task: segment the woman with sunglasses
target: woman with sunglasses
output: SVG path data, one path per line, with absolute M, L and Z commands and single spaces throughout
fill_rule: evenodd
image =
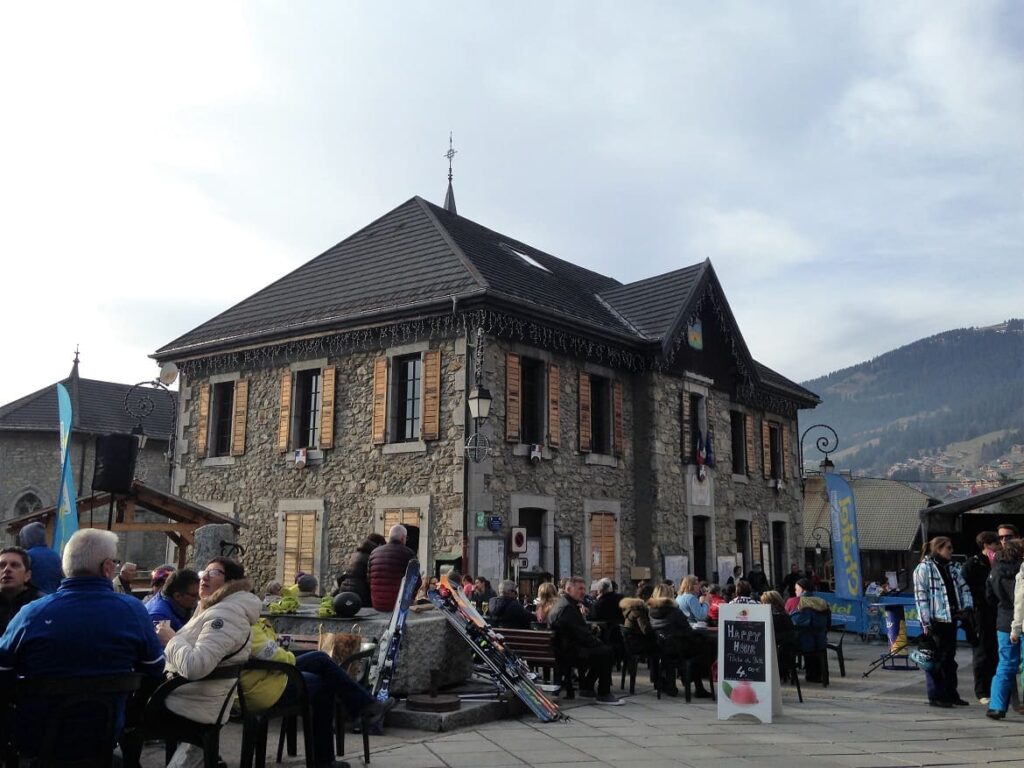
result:
M 925 672 L 928 698 L 931 706 L 948 708 L 969 703 L 959 696 L 957 689 L 956 639 L 958 614 L 973 607 L 972 597 L 959 567 L 952 567 L 953 544 L 948 536 L 936 536 L 924 544 L 920 563 L 913 572 L 914 596 L 922 631 L 933 650 L 934 666 Z
M 165 646 L 166 671 L 197 682 L 182 686 L 168 695 L 167 708 L 173 713 L 196 722 L 215 723 L 223 711 L 226 718 L 228 708 L 223 707 L 225 698 L 234 685 L 232 679 L 201 680 L 218 667 L 244 664 L 250 657 L 251 627 L 259 618 L 262 602 L 252 591 L 252 586 L 240 564 L 226 557 L 214 557 L 199 574 L 199 603 L 192 617 L 176 634 L 165 621 L 156 626 L 157 635 Z

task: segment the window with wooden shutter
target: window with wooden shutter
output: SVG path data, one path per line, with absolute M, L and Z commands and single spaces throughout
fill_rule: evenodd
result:
M 282 371 L 280 382 L 279 411 L 279 425 L 277 444 L 277 450 L 283 453 L 288 451 L 290 434 L 292 393 L 292 374 L 290 370 Z
M 211 388 L 208 384 L 202 386 L 199 390 L 199 407 L 196 441 L 197 452 L 201 456 L 205 456 L 207 452 L 207 439 L 209 427 L 209 417 Z
M 234 398 L 232 412 L 231 449 L 231 456 L 240 456 L 245 453 L 246 445 L 246 435 L 248 400 L 248 380 L 239 380 L 234 383 Z
M 781 472 L 781 476 L 783 479 L 787 479 L 789 475 L 787 469 L 789 461 L 789 427 L 785 425 L 780 425 L 782 443 Z
M 615 515 L 611 513 L 600 512 L 591 514 L 590 521 L 591 547 L 590 559 L 591 567 L 591 579 L 608 578 L 612 580 L 618 580 L 615 572 L 616 556 L 616 537 L 617 523 Z
M 771 436 L 770 425 L 767 419 L 762 419 L 762 431 L 763 469 L 763 475 L 765 479 L 771 479 Z
M 394 525 L 400 524 L 404 526 L 419 526 L 420 512 L 419 508 L 415 507 L 409 507 L 405 508 L 388 508 L 383 510 L 383 530 L 385 537 Z
M 441 350 L 436 349 L 423 352 L 423 384 L 422 419 L 421 424 L 423 441 L 437 440 L 439 436 L 441 373 Z
M 309 574 L 315 571 L 315 552 L 317 516 L 316 511 L 284 512 L 283 580 L 287 584 L 294 583 L 295 575 L 300 572 Z
M 333 441 L 336 395 L 336 366 L 328 366 L 322 369 L 322 386 L 319 439 L 319 449 L 332 449 L 335 442 Z
M 549 365 L 548 370 L 548 445 L 557 448 L 560 443 L 560 373 L 558 365 Z
M 579 375 L 579 448 L 581 452 L 590 452 L 592 440 L 591 401 L 590 375 L 581 371 Z
M 690 432 L 690 422 L 691 418 L 690 411 L 690 397 L 688 392 L 684 391 L 680 393 L 680 454 L 684 463 L 688 463 L 691 459 L 690 447 L 692 443 Z
M 623 384 L 619 381 L 613 382 L 613 448 L 616 456 L 623 456 L 625 441 L 624 435 L 623 412 Z
M 519 443 L 520 438 L 521 406 L 521 381 L 520 356 L 512 353 L 506 353 L 506 441 Z
M 372 442 L 377 445 L 386 443 L 386 419 L 388 359 L 385 355 L 375 359 L 373 373 L 372 437 Z
M 744 425 L 746 445 L 746 473 L 751 476 L 756 470 L 755 429 L 755 421 L 753 415 L 746 415 Z

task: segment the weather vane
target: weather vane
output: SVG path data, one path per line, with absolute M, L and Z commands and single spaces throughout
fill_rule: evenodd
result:
M 448 159 L 449 165 L 448 181 L 451 182 L 453 177 L 452 170 L 452 161 L 457 151 L 453 149 L 453 141 L 452 132 L 450 132 L 449 141 L 449 149 L 444 156 Z

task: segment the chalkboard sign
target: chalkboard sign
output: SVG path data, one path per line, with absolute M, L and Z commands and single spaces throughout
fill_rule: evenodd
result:
M 720 629 L 724 634 L 724 679 L 757 682 L 766 682 L 765 624 L 760 622 L 746 621 L 725 621 Z

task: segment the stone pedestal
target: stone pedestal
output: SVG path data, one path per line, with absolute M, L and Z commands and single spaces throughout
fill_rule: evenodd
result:
M 192 553 L 192 567 L 197 571 L 203 569 L 213 557 L 221 555 L 221 542 L 225 541 L 234 543 L 235 539 L 233 526 L 229 524 L 210 524 L 196 528 Z
M 421 613 L 409 613 L 405 626 L 396 674 L 391 687 L 392 693 L 402 696 L 428 692 L 430 688 L 430 671 L 437 669 L 440 674 L 438 682 L 441 687 L 457 684 L 468 680 L 472 672 L 472 652 L 463 639 L 450 628 L 444 616 L 432 609 Z M 362 609 L 356 617 L 347 619 L 316 617 L 314 606 L 302 606 L 299 613 L 286 615 L 264 614 L 272 623 L 278 633 L 316 635 L 322 625 L 325 632 L 354 632 L 368 638 L 379 639 L 386 630 L 392 614 L 378 612 L 368 608 Z

